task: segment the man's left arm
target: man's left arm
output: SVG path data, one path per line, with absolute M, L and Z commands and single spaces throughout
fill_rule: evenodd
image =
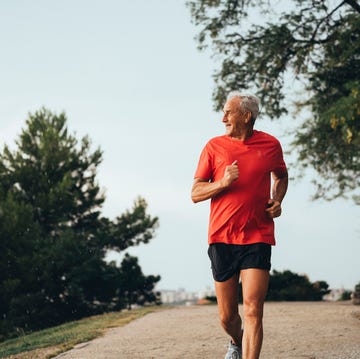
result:
M 272 172 L 273 185 L 271 190 L 272 198 L 268 202 L 269 207 L 265 210 L 271 218 L 275 218 L 280 216 L 282 211 L 281 207 L 281 203 L 286 193 L 288 185 L 288 176 L 287 172 L 282 173 L 281 175 L 274 172 Z

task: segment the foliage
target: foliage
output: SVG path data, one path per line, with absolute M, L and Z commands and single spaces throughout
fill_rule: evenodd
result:
M 215 296 L 206 296 L 205 299 L 212 303 L 217 303 L 217 297 Z
M 355 285 L 354 290 L 352 294 L 352 303 L 356 305 L 360 305 L 360 281 L 359 283 Z
M 351 297 L 352 291 L 346 290 L 341 294 L 341 296 L 339 300 L 342 301 L 347 301 L 351 299 Z
M 120 271 L 121 271 L 120 290 L 120 296 L 124 301 L 130 311 L 132 303 L 142 305 L 150 303 L 160 304 L 160 293 L 154 293 L 154 285 L 160 280 L 160 276 L 144 276 L 140 267 L 138 264 L 138 259 L 127 254 L 126 254 L 121 264 Z
M 134 303 L 156 302 L 157 298 L 153 291 L 154 285 L 160 280 L 160 276 L 144 276 L 140 270 L 132 273 L 133 277 L 129 278 L 122 268 L 104 260 L 108 249 L 120 252 L 131 246 L 147 243 L 153 238 L 159 219 L 146 213 L 147 204 L 143 198 L 137 198 L 132 209 L 112 220 L 101 216 L 100 208 L 105 199 L 96 180 L 96 170 L 102 159 L 102 152 L 98 149 L 91 153 L 89 137 L 84 137 L 79 141 L 68 133 L 65 114 L 55 115 L 44 108 L 29 116 L 17 143 L 17 149 L 13 152 L 6 146 L 0 156 L 0 293 L 0 316 L 0 337 L 13 332 L 17 328 L 25 331 L 49 326 L 90 315 L 123 308 Z M 131 286 L 125 279 L 137 282 L 140 288 L 133 284 L 129 291 L 142 292 L 144 297 L 128 295 L 124 300 L 120 287 Z
M 356 202 L 360 204 L 360 198 L 357 192 L 360 182 L 358 174 L 360 169 L 360 27 L 360 4 L 354 0 L 345 0 L 341 2 L 313 0 L 274 1 L 268 0 L 193 0 L 187 2 L 191 12 L 193 22 L 201 28 L 197 37 L 200 50 L 204 50 L 211 44 L 214 56 L 222 63 L 214 75 L 216 88 L 213 94 L 216 110 L 221 109 L 227 93 L 232 90 L 253 90 L 261 99 L 264 106 L 263 112 L 272 119 L 288 113 L 290 108 L 289 102 L 296 106 L 296 116 L 301 110 L 308 109 L 312 115 L 299 126 L 295 133 L 294 148 L 298 149 L 298 163 L 301 169 L 309 165 L 314 168 L 319 176 L 314 180 L 317 188 L 315 198 L 331 199 L 352 193 Z
M 266 298 L 267 301 L 321 301 L 324 295 L 330 292 L 328 284 L 324 281 L 318 281 L 311 283 L 306 275 L 300 275 L 287 270 L 281 272 L 274 270 L 270 274 L 269 286 Z M 242 291 L 240 285 L 239 299 L 242 301 Z
M 283 300 L 290 301 L 321 301 L 324 295 L 330 292 L 328 284 L 324 281 L 318 281 L 311 283 L 306 275 L 300 275 L 287 270 L 280 272 L 273 270 L 270 277 L 269 288 L 267 296 L 267 300 L 272 301 L 279 301 Z
M 360 282 L 356 284 L 354 288 L 354 292 L 359 293 L 360 293 Z

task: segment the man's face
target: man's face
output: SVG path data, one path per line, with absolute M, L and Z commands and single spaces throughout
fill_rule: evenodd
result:
M 238 136 L 242 134 L 245 127 L 246 127 L 246 123 L 247 113 L 242 113 L 240 109 L 240 103 L 238 98 L 232 98 L 226 102 L 223 109 L 224 115 L 222 121 L 225 125 L 226 131 L 226 135 L 234 137 Z

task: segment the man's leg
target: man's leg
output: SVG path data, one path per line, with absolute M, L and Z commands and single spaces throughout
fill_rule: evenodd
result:
M 229 279 L 223 282 L 219 282 L 215 281 L 215 285 L 217 300 L 219 311 L 220 321 L 222 326 L 226 332 L 232 339 L 233 344 L 241 348 L 242 342 L 242 331 L 241 326 L 242 324 L 238 309 L 239 304 L 238 301 L 239 278 L 239 274 L 236 274 Z
M 257 359 L 259 358 L 263 337 L 263 328 L 262 323 L 264 302 L 268 288 L 269 276 L 269 271 L 260 269 L 251 268 L 240 271 L 242 286 L 243 298 L 244 320 L 243 352 L 244 358 L 247 359 Z

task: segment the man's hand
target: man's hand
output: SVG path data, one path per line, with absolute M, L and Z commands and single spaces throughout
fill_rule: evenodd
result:
M 231 165 L 226 166 L 226 167 L 223 179 L 222 180 L 222 184 L 225 188 L 230 186 L 233 182 L 237 180 L 239 176 L 239 171 L 237 161 L 236 159 Z
M 268 201 L 266 210 L 267 214 L 270 218 L 275 218 L 280 216 L 282 211 L 281 207 L 281 203 L 279 201 L 271 199 L 268 200 Z
M 217 195 L 230 186 L 239 176 L 239 171 L 237 161 L 235 161 L 230 165 L 226 166 L 223 178 L 220 180 L 213 182 L 209 182 L 209 180 L 200 178 L 195 178 L 191 193 L 191 197 L 193 202 L 195 203 L 209 199 Z

